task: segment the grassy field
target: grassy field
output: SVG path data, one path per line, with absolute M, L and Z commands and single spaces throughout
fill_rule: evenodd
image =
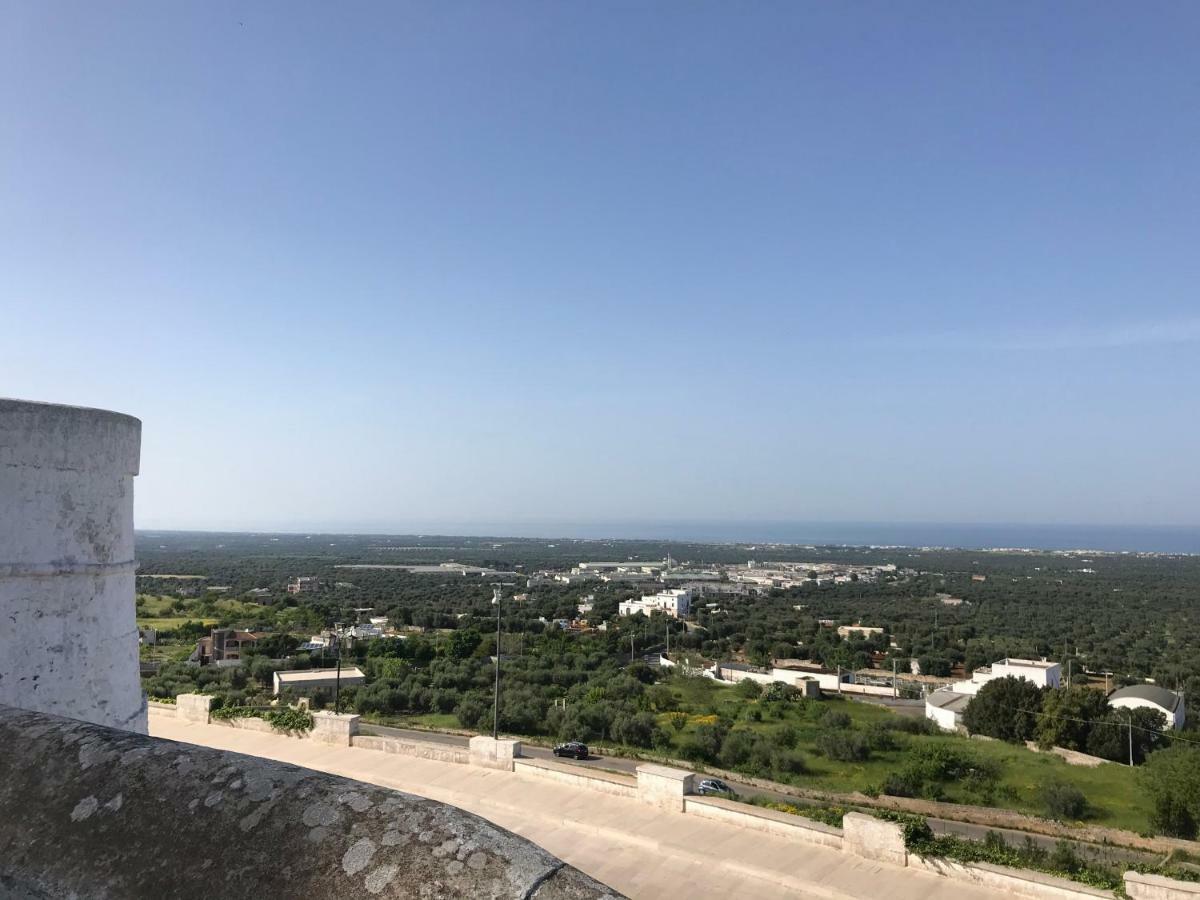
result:
M 734 721 L 732 731 L 747 730 L 768 735 L 785 727 L 794 729 L 798 738 L 795 749 L 803 755 L 808 771 L 788 779 L 797 787 L 841 793 L 870 792 L 879 788 L 889 776 L 926 748 L 941 746 L 954 748 L 985 764 L 992 763 L 999 773 L 986 796 L 955 782 L 942 785 L 941 801 L 1000 807 L 1034 815 L 1045 815 L 1039 792 L 1049 782 L 1065 782 L 1082 790 L 1092 808 L 1087 821 L 1137 832 L 1147 831 L 1150 808 L 1136 784 L 1137 771 L 1112 763 L 1093 768 L 1069 765 L 1057 756 L 1030 751 L 1022 746 L 945 734 L 930 735 L 895 733 L 896 749 L 873 751 L 868 761 L 846 762 L 826 758 L 816 748 L 817 737 L 827 730 L 820 720 L 830 710 L 846 714 L 855 730 L 869 730 L 873 724 L 897 720 L 898 714 L 883 706 L 837 698 L 789 704 L 765 704 L 745 699 L 734 689 L 705 679 L 673 679 L 668 682 L 679 700 L 679 710 L 688 713 L 688 723 L 678 731 L 670 725 L 671 713 L 660 714 L 660 722 L 672 736 L 672 746 L 660 752 L 638 749 L 638 756 L 678 758 L 680 750 L 698 728 L 720 716 Z M 458 729 L 460 725 L 451 713 L 386 719 L 388 724 L 416 726 L 435 729 Z M 753 718 L 754 709 L 759 709 L 760 721 Z
M 258 605 L 233 598 L 223 598 L 213 601 L 196 598 L 184 599 L 146 594 L 137 594 L 137 615 L 139 624 L 153 625 L 165 629 L 189 620 L 215 624 L 221 619 L 231 619 L 239 617 L 255 617 L 263 611 Z
M 1023 746 L 947 734 L 929 735 L 896 734 L 897 749 L 872 752 L 870 759 L 862 762 L 842 762 L 826 758 L 816 750 L 816 739 L 825 729 L 820 720 L 828 709 L 846 713 L 856 730 L 897 718 L 898 714 L 882 706 L 835 697 L 801 704 L 769 704 L 782 714 L 778 719 L 762 708 L 769 705 L 743 699 L 734 689 L 700 679 L 674 679 L 669 682 L 679 698 L 682 710 L 719 714 L 735 720 L 734 729 L 768 733 L 790 725 L 798 734 L 797 750 L 803 754 L 809 771 L 791 779 L 796 786 L 843 793 L 878 789 L 887 777 L 924 748 L 939 745 L 951 747 L 1000 769 L 991 795 L 981 801 L 979 794 L 954 783 L 944 785 L 942 801 L 990 805 L 1036 815 L 1045 814 L 1039 795 L 1044 785 L 1055 780 L 1076 786 L 1087 797 L 1092 810 L 1088 821 L 1139 832 L 1148 828 L 1150 807 L 1136 783 L 1137 771 L 1114 763 L 1092 768 L 1070 765 L 1055 755 L 1034 752 Z M 675 733 L 674 745 L 677 749 L 698 727 L 693 714 L 684 730 Z M 749 720 L 749 711 L 760 707 L 763 721 Z

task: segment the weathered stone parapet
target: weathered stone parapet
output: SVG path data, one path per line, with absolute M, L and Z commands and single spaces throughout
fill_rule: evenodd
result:
M 1124 874 L 1125 893 L 1133 900 L 1200 900 L 1200 883 L 1181 881 L 1160 876 L 1129 871 Z
M 29 711 L 0 706 L 0 893 L 17 897 L 269 897 L 354 898 L 479 897 L 584 900 L 618 895 L 531 843 L 462 810 L 422 798 L 273 761 L 184 744 Z
M 522 744 L 519 740 L 503 739 L 494 739 L 490 736 L 479 735 L 469 738 L 469 761 L 471 765 L 507 771 L 514 771 L 514 760 L 520 756 Z
M 665 766 L 650 764 L 645 764 L 637 766 L 637 794 L 641 801 L 663 809 L 679 812 L 684 812 L 684 797 L 692 792 L 695 777 L 693 773 Z
M 176 697 L 175 710 L 176 717 L 183 721 L 208 724 L 210 720 L 210 712 L 214 699 L 212 695 L 192 694 L 180 694 Z
M 843 821 L 843 850 L 865 858 L 892 863 L 899 866 L 906 866 L 909 861 L 902 828 L 899 824 L 860 813 L 852 812 L 845 815 Z
M 133 477 L 138 471 L 141 423 L 133 417 L 100 410 L 0 399 L 0 614 L 0 702 L 70 716 L 107 725 L 146 732 L 146 714 L 137 665 L 138 642 L 134 604 L 135 578 L 133 512 Z
M 313 739 L 321 742 L 346 746 L 351 746 L 353 736 L 357 734 L 361 717 L 357 715 L 336 713 L 327 711 L 317 711 L 312 713 L 314 724 L 311 735 Z

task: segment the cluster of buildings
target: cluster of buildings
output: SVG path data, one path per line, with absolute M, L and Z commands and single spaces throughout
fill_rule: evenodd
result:
M 730 582 L 751 585 L 765 589 L 788 588 L 809 585 L 843 584 L 853 582 L 873 582 L 885 574 L 896 574 L 897 568 L 894 564 L 861 566 L 837 563 L 782 562 L 758 563 L 754 560 L 749 560 L 744 567 L 736 567 L 725 570 L 725 574 Z
M 925 702 L 926 716 L 944 730 L 953 731 L 960 729 L 967 706 L 984 686 L 993 680 L 1009 677 L 1024 679 L 1039 687 L 1057 689 L 1063 687 L 1062 666 L 1053 661 L 1006 658 L 987 666 L 976 669 L 970 679 L 958 681 L 928 694 Z M 1144 684 L 1117 689 L 1107 696 L 1112 707 L 1125 708 L 1150 708 L 1163 713 L 1169 728 L 1179 729 L 1184 725 L 1185 705 L 1181 695 L 1153 684 Z

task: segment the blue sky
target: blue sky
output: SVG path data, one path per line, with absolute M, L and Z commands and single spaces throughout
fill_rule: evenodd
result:
M 1200 520 L 1200 156 L 1199 8 L 1193 4 L 711 3 L 123 4 L 6 2 L 0 41 L 0 395 L 117 408 L 145 422 L 137 517 L 142 527 L 433 529 L 444 523 L 755 519 L 1193 524 Z

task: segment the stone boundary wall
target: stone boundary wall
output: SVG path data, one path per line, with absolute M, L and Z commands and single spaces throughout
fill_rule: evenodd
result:
M 883 820 L 862 813 L 850 812 L 843 817 L 843 850 L 855 855 L 904 867 L 908 865 L 908 854 L 901 826 L 896 823 Z
M 798 816 L 764 808 L 755 807 L 718 797 L 687 796 L 684 802 L 684 813 L 787 838 L 837 849 L 843 849 L 843 834 L 842 829 Z
M 594 771 L 547 761 L 530 759 L 520 759 L 515 762 L 515 771 L 519 776 L 548 780 L 611 795 L 635 799 L 638 795 L 638 786 L 635 779 L 620 775 L 604 772 Z
M 1130 871 L 1124 874 L 1125 890 L 1131 900 L 1200 900 L 1200 883 L 1178 881 L 1173 879 Z
M 469 752 L 467 748 L 429 741 L 421 741 L 413 739 L 358 734 L 352 737 L 351 746 L 366 749 L 438 761 L 465 765 L 469 763 Z
M 521 756 L 522 743 L 517 740 L 490 737 L 485 735 L 477 735 L 469 738 L 469 765 L 511 772 L 515 769 L 515 760 Z
M 1058 756 L 1071 765 L 1093 768 L 1103 765 L 1114 765 L 1119 764 L 1111 760 L 1056 746 L 1043 750 L 1033 741 L 1026 741 L 1025 745 L 1027 749 L 1037 753 L 1044 753 Z
M 1113 892 L 1091 887 L 1071 880 L 1034 871 L 1017 869 L 984 863 L 965 864 L 944 859 L 926 858 L 913 854 L 909 856 L 909 866 L 957 880 L 965 881 L 981 887 L 1030 900 L 1076 900 L 1098 898 L 1114 899 Z

